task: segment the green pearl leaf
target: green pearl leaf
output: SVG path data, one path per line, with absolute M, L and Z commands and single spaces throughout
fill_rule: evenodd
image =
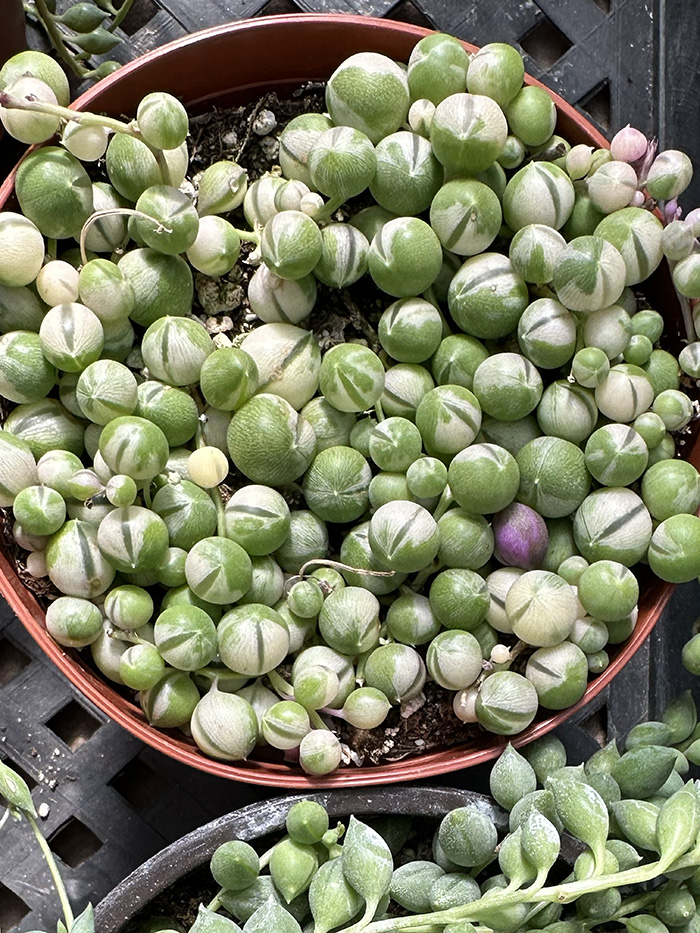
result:
M 659 811 L 659 806 L 640 800 L 622 800 L 612 805 L 612 809 L 620 829 L 635 848 L 639 848 L 653 851 L 657 850 L 658 843 L 656 835 L 656 828 Z
M 309 890 L 309 904 L 315 925 L 313 933 L 326 933 L 351 921 L 363 907 L 363 899 L 347 881 L 343 872 L 342 859 L 338 857 L 322 864 L 312 881 Z
M 594 854 L 597 871 L 602 871 L 605 857 L 605 848 L 609 827 L 609 818 L 607 809 L 603 800 L 593 788 L 579 780 L 560 773 L 549 777 L 545 786 L 553 793 L 558 813 L 566 829 L 590 847 Z
M 245 924 L 242 933 L 269 933 L 273 930 L 277 933 L 301 933 L 301 928 L 293 916 L 271 897 L 264 905 L 256 910 Z
M 281 840 L 274 848 L 270 862 L 270 874 L 275 885 L 282 895 L 287 904 L 308 888 L 314 875 L 318 868 L 318 857 L 312 846 L 295 842 L 290 838 Z
M 662 722 L 671 727 L 671 735 L 670 744 L 674 745 L 684 741 L 690 737 L 697 723 L 697 709 L 690 690 L 687 690 L 668 705 L 661 717 Z
M 645 799 L 656 793 L 663 785 L 673 770 L 677 756 L 675 749 L 657 745 L 649 745 L 626 752 L 612 768 L 611 775 L 618 783 L 623 798 Z
M 620 871 L 625 871 L 629 869 L 637 867 L 641 860 L 641 856 L 634 847 L 624 840 L 620 839 L 609 839 L 606 845 L 606 849 L 616 858 L 618 865 Z
M 584 768 L 586 775 L 590 775 L 594 773 L 600 773 L 611 774 L 612 769 L 617 761 L 621 757 L 615 740 L 611 740 L 607 745 L 591 756 L 585 764 Z
M 200 904 L 197 917 L 194 923 L 189 929 L 189 933 L 241 933 L 241 927 L 230 919 Z
M 549 871 L 559 856 L 561 844 L 559 833 L 553 823 L 537 810 L 533 810 L 521 825 L 522 832 L 521 845 L 526 858 L 530 861 L 540 875 Z
M 652 721 L 648 721 L 637 725 L 632 728 L 628 734 L 625 741 L 625 746 L 627 750 L 653 745 L 667 746 L 672 744 L 672 730 L 670 726 L 664 722 Z
M 664 923 L 654 916 L 647 914 L 643 914 L 626 918 L 621 921 L 626 926 L 628 933 L 668 933 L 668 929 Z
M 25 781 L 8 766 L 0 761 L 0 793 L 5 799 L 14 815 L 22 815 L 34 818 L 38 817 L 29 788 Z
M 498 860 L 501 870 L 510 882 L 510 887 L 518 888 L 533 880 L 537 873 L 535 868 L 525 855 L 521 846 L 522 834 L 522 828 L 518 827 L 515 831 L 504 838 L 500 845 Z
M 586 927 L 582 921 L 567 920 L 569 921 L 559 921 L 551 924 L 544 928 L 549 933 L 585 933 Z
M 510 811 L 518 800 L 536 789 L 537 781 L 535 772 L 531 764 L 509 743 L 506 748 L 493 766 L 490 777 L 490 788 L 492 795 L 501 806 Z
M 531 743 L 522 750 L 522 754 L 532 767 L 540 784 L 544 784 L 548 776 L 566 765 L 567 758 L 565 748 L 560 739 L 552 735 L 547 735 Z
M 384 839 L 373 829 L 352 816 L 349 823 L 343 846 L 341 859 L 343 872 L 347 881 L 366 901 L 365 916 L 358 927 L 360 929 L 369 922 L 380 900 L 389 892 L 393 870 L 393 860 L 390 849 Z
M 656 833 L 661 863 L 667 866 L 682 855 L 696 843 L 700 829 L 700 804 L 692 782 L 688 782 L 685 787 L 674 794 L 665 802 L 659 811 L 656 828 Z

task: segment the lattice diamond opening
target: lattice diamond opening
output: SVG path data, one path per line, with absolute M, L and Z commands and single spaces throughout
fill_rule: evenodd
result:
M 57 735 L 72 751 L 76 751 L 80 746 L 87 742 L 102 724 L 99 720 L 77 701 L 72 700 L 45 723 L 47 727 Z
M 520 44 L 522 48 L 537 64 L 546 69 L 554 65 L 573 45 L 566 35 L 547 17 L 543 13 L 537 24 L 520 39 Z
M 170 788 L 170 782 L 166 776 L 150 767 L 147 763 L 137 756 L 128 763 L 109 783 L 127 802 L 135 811 L 140 812 L 146 809 L 157 801 Z
M 48 840 L 51 850 L 68 866 L 75 868 L 82 864 L 103 847 L 102 843 L 95 833 L 73 816 L 57 830 Z

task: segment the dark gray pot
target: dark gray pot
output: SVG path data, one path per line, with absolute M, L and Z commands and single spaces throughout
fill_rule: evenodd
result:
M 312 799 L 327 808 L 331 819 L 346 818 L 352 813 L 359 818 L 384 815 L 400 815 L 441 818 L 452 809 L 470 804 L 476 805 L 494 821 L 500 832 L 507 830 L 507 814 L 489 797 L 459 789 L 420 786 L 320 792 L 316 794 L 288 796 L 255 803 L 213 821 L 182 838 L 155 855 L 130 875 L 96 907 L 96 929 L 101 933 L 116 933 L 161 892 L 209 860 L 215 849 L 222 843 L 234 838 L 250 842 L 283 829 L 289 806 L 301 799 Z
M 96 929 L 101 933 L 117 933 L 158 895 L 171 885 L 208 861 L 216 848 L 224 842 L 235 838 L 252 843 L 265 836 L 283 830 L 287 812 L 292 804 L 303 799 L 315 800 L 326 808 L 332 820 L 346 818 L 353 814 L 359 818 L 389 815 L 399 815 L 440 819 L 452 809 L 473 804 L 493 820 L 501 835 L 508 829 L 508 814 L 489 797 L 468 790 L 425 786 L 404 786 L 372 789 L 325 791 L 310 795 L 292 795 L 255 803 L 217 819 L 183 837 L 158 853 L 130 875 L 96 907 Z M 565 834 L 562 838 L 562 858 L 571 864 L 582 849 L 581 843 Z

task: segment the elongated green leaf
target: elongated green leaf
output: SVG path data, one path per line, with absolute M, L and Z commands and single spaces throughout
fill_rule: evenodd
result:
M 642 914 L 624 919 L 620 922 L 624 923 L 629 933 L 668 933 L 668 929 L 662 921 L 652 915 L 646 914 Z
M 692 734 L 697 722 L 697 710 L 690 690 L 687 690 L 668 705 L 661 717 L 662 721 L 670 727 L 672 731 L 670 743 L 674 745 L 685 740 Z
M 348 882 L 343 872 L 342 859 L 339 857 L 322 864 L 313 879 L 309 889 L 309 904 L 315 924 L 314 933 L 326 933 L 351 921 L 363 907 L 364 900 Z
M 613 812 L 621 830 L 634 847 L 649 850 L 656 851 L 658 844 L 656 833 L 656 827 L 660 808 L 649 802 L 638 800 L 622 800 L 612 805 Z
M 672 744 L 673 729 L 665 722 L 651 721 L 647 722 L 641 723 L 631 729 L 626 738 L 625 745 L 627 750 L 654 745 L 661 746 L 667 746 Z
M 82 913 L 75 918 L 70 928 L 69 933 L 94 933 L 95 927 L 94 909 L 90 902 Z
M 521 846 L 526 857 L 533 865 L 538 872 L 548 871 L 555 862 L 559 856 L 561 842 L 559 834 L 553 823 L 537 810 L 533 810 L 521 826 L 522 830 Z
M 255 911 L 245 924 L 242 933 L 280 933 L 301 933 L 301 927 L 291 914 L 271 897 L 264 905 Z
M 241 933 L 241 927 L 232 920 L 200 904 L 197 917 L 194 923 L 188 933 Z
M 584 766 L 585 772 L 588 775 L 595 773 L 601 773 L 610 774 L 615 764 L 621 757 L 615 740 L 611 740 L 608 744 L 592 755 L 587 761 Z
M 536 789 L 537 779 L 532 765 L 509 743 L 494 765 L 490 775 L 490 787 L 492 795 L 501 806 L 510 811 L 518 800 Z
M 384 839 L 374 830 L 353 816 L 350 820 L 343 846 L 341 859 L 343 872 L 350 885 L 365 899 L 368 909 L 374 908 L 389 890 L 393 871 L 393 860 L 390 849 Z
M 623 798 L 644 799 L 656 793 L 663 785 L 673 770 L 677 755 L 675 749 L 659 745 L 649 745 L 627 751 L 612 768 L 612 776 L 619 785 Z
M 593 852 L 598 872 L 602 870 L 609 827 L 609 816 L 605 803 L 599 794 L 589 785 L 565 775 L 558 774 L 549 777 L 546 786 L 554 795 L 558 814 L 565 828 L 590 847 Z
M 524 854 L 521 844 L 522 834 L 522 828 L 518 827 L 514 832 L 505 837 L 500 845 L 498 860 L 501 870 L 508 880 L 517 887 L 521 887 L 525 884 L 534 880 L 537 873 L 536 869 Z
M 296 842 L 288 838 L 280 841 L 274 848 L 270 862 L 270 874 L 275 885 L 282 895 L 287 904 L 308 888 L 314 874 L 318 868 L 318 857 L 312 846 Z
M 0 795 L 4 797 L 11 809 L 32 817 L 37 818 L 37 813 L 28 787 L 25 781 L 8 766 L 4 762 L 0 762 Z
M 676 792 L 662 805 L 658 815 L 656 830 L 659 853 L 664 864 L 669 865 L 683 854 L 696 843 L 700 829 L 700 803 L 690 781 L 683 789 Z

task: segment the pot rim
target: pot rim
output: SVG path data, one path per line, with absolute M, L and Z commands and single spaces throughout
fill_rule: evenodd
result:
M 517 736 L 491 736 L 488 747 L 475 749 L 465 744 L 381 765 L 348 766 L 323 777 L 309 777 L 295 766 L 252 760 L 230 763 L 206 757 L 193 745 L 172 733 L 168 734 L 149 725 L 136 705 L 125 699 L 73 652 L 68 651 L 53 641 L 45 629 L 43 612 L 30 591 L 26 589 L 4 554 L 0 552 L 0 591 L 38 644 L 83 695 L 132 734 L 157 750 L 185 764 L 218 776 L 265 786 L 299 788 L 354 787 L 408 781 L 445 773 L 485 762 L 497 756 L 509 740 L 516 746 L 525 744 L 549 732 L 585 706 L 606 687 L 642 644 L 651 631 L 674 590 L 674 585 L 656 581 L 650 586 L 633 633 L 623 645 L 618 647 L 606 670 L 589 683 L 582 699 L 574 706 L 539 719 Z M 71 104 L 72 109 L 85 109 L 122 80 L 175 52 L 232 37 L 243 37 L 251 30 L 271 34 L 280 29 L 330 28 L 339 31 L 347 27 L 360 27 L 379 42 L 389 33 L 417 40 L 434 32 L 414 25 L 353 14 L 288 14 L 273 17 L 247 19 L 206 29 L 175 40 L 136 59 L 92 87 Z M 574 123 L 580 133 L 599 148 L 610 147 L 606 139 L 568 103 L 529 75 L 525 75 L 525 83 L 545 88 L 555 101 L 559 115 Z M 16 167 L 0 188 L 0 205 L 4 204 L 12 193 Z M 688 459 L 700 465 L 700 443 L 695 443 Z M 473 52 L 478 47 L 463 41 L 466 50 Z M 250 85 L 259 91 L 262 85 Z

